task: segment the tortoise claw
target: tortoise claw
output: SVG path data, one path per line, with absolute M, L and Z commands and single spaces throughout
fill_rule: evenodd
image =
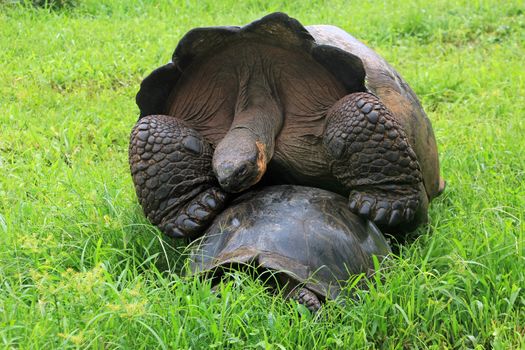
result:
M 364 200 L 361 205 L 359 210 L 359 214 L 363 216 L 369 216 L 370 214 L 371 205 L 369 201 L 365 200 Z
M 379 208 L 376 212 L 376 214 L 373 220 L 376 223 L 385 223 L 387 217 L 388 211 L 387 209 L 383 208 Z
M 226 194 L 217 188 L 211 188 L 196 196 L 179 211 L 178 215 L 173 218 L 163 227 L 167 234 L 173 237 L 194 237 L 200 234 L 210 223 L 213 219 L 223 208 L 227 199 Z
M 413 219 L 415 215 L 415 211 L 414 210 L 410 208 L 406 208 L 405 213 L 405 214 L 404 218 L 407 222 L 412 220 Z
M 387 188 L 383 189 L 378 186 L 364 189 L 354 190 L 350 193 L 349 200 L 349 209 L 353 212 L 383 227 L 396 227 L 411 223 L 415 218 L 415 214 L 417 209 L 420 204 L 419 196 L 419 192 L 417 188 L 403 188 L 400 190 Z
M 357 205 L 358 205 L 358 201 L 355 199 L 354 199 L 350 201 L 349 205 L 349 209 L 352 211 L 356 211 Z
M 184 238 L 185 236 L 183 232 L 172 223 L 168 223 L 170 224 L 165 225 L 162 229 L 164 233 L 173 238 Z
M 401 212 L 398 210 L 396 209 L 392 211 L 389 222 L 388 223 L 389 226 L 395 226 L 401 222 L 402 218 Z

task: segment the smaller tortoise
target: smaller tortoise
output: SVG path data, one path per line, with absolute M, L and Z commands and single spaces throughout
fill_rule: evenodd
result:
M 270 184 L 291 184 L 318 187 L 338 193 L 348 198 L 348 205 L 353 212 L 373 221 L 385 232 L 405 233 L 426 220 L 428 204 L 442 189 L 436 144 L 431 124 L 413 91 L 392 67 L 372 50 L 338 27 L 320 25 L 304 27 L 296 20 L 282 13 L 274 13 L 243 27 L 214 27 L 193 29 L 180 40 L 170 63 L 155 70 L 142 83 L 136 99 L 141 115 L 132 133 L 129 152 L 131 170 L 138 198 L 148 218 L 165 233 L 174 237 L 194 237 L 201 233 L 222 209 L 228 196 L 248 189 L 261 181 Z
M 216 217 L 213 223 L 199 240 L 195 241 L 196 246 L 190 257 L 192 271 L 196 274 L 203 273 L 218 280 L 226 268 L 234 268 L 249 265 L 261 272 L 276 271 L 279 285 L 292 291 L 295 298 L 312 311 L 317 310 L 326 298 L 334 298 L 340 293 L 341 283 L 349 280 L 351 276 L 372 271 L 373 265 L 372 254 L 381 257 L 385 256 L 391 251 L 384 237 L 374 224 L 352 213 L 348 208 L 346 199 L 339 195 L 321 189 L 288 185 L 266 187 L 246 193 L 235 200 L 233 204 Z

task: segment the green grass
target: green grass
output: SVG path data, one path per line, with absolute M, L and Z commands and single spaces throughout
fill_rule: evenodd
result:
M 140 348 L 262 348 L 266 349 L 431 348 L 525 348 L 525 67 L 525 5 L 520 1 L 354 1 L 320 1 L 313 3 L 301 1 L 226 1 L 174 2 L 77 0 L 52 10 L 34 9 L 8 1 L 0 2 L 0 243 L 0 343 L 2 348 Z M 184 255 L 180 244 L 167 241 L 144 219 L 134 193 L 127 163 L 128 135 L 139 114 L 133 100 L 141 79 L 154 68 L 168 61 L 179 38 L 194 26 L 247 23 L 275 10 L 285 11 L 305 24 L 326 23 L 340 26 L 372 46 L 390 61 L 414 88 L 432 120 L 439 147 L 443 175 L 449 183 L 446 192 L 431 205 L 431 225 L 421 229 L 419 239 L 400 248 L 399 256 L 387 262 L 368 289 L 342 304 L 331 302 L 314 318 L 296 304 L 268 295 L 260 284 L 238 273 L 222 287 L 220 296 L 210 292 L 210 284 L 179 275 Z

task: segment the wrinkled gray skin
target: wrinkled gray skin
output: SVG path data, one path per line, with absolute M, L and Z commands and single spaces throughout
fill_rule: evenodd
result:
M 398 234 L 412 230 L 427 219 L 428 202 L 444 187 L 439 175 L 437 149 L 431 125 L 414 93 L 396 71 L 372 50 L 342 30 L 332 26 L 304 26 L 283 13 L 274 13 L 243 27 L 197 28 L 187 33 L 178 44 L 171 63 L 159 68 L 143 81 L 136 99 L 142 114 L 132 133 L 129 153 L 131 170 L 138 198 L 148 218 L 164 232 L 173 237 L 198 237 L 224 207 L 228 199 L 259 184 L 294 184 L 322 188 L 346 196 L 351 211 L 376 223 L 383 231 Z
M 271 271 L 278 272 L 277 282 L 281 288 L 286 286 L 290 296 L 295 298 L 312 311 L 318 310 L 323 299 L 337 297 L 343 284 L 355 275 L 363 273 L 367 275 L 373 270 L 372 256 L 384 257 L 391 251 L 383 236 L 374 224 L 357 216 L 350 211 L 344 197 L 321 189 L 286 185 L 265 187 L 257 191 L 251 191 L 236 199 L 230 206 L 217 216 L 202 238 L 193 243 L 194 248 L 190 257 L 191 269 L 194 273 L 215 277 L 216 283 L 226 268 L 235 268 L 247 265 L 257 268 L 261 272 Z

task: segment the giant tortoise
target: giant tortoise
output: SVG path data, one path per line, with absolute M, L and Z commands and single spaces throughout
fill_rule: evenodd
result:
M 169 63 L 153 71 L 142 83 L 136 98 L 140 111 L 140 117 L 132 132 L 129 153 L 130 166 L 137 195 L 147 217 L 165 233 L 174 237 L 197 237 L 223 208 L 227 199 L 258 184 L 294 184 L 323 188 L 347 197 L 350 210 L 373 221 L 384 231 L 399 233 L 411 230 L 427 219 L 428 204 L 444 187 L 440 178 L 436 143 L 430 122 L 411 88 L 387 62 L 364 44 L 337 27 L 326 25 L 304 26 L 284 13 L 273 13 L 243 27 L 229 26 L 192 29 L 180 40 Z
M 336 298 L 344 285 L 352 276 L 362 274 L 369 275 L 373 268 L 373 255 L 382 258 L 390 252 L 387 242 L 381 233 L 373 223 L 354 214 L 349 210 L 345 197 L 325 190 L 299 186 L 282 185 L 265 187 L 243 194 L 217 216 L 201 238 L 193 242 L 193 251 L 190 257 L 192 273 L 213 277 L 216 283 L 227 269 L 248 266 L 256 269 L 260 275 L 269 272 L 275 275 L 275 279 L 267 278 L 312 311 L 316 311 L 320 307 L 323 300 Z

